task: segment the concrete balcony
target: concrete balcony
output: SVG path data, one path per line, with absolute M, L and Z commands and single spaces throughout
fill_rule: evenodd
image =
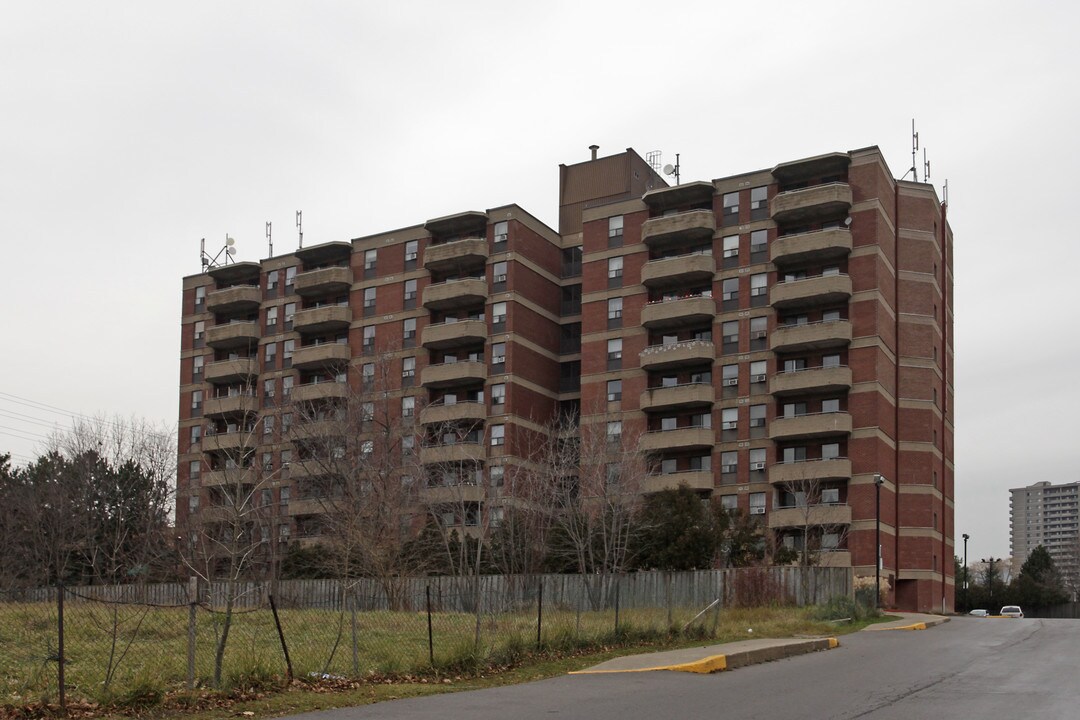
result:
M 352 320 L 352 309 L 346 305 L 329 305 L 297 311 L 293 318 L 293 329 L 303 333 L 325 333 L 337 330 L 347 330 Z
M 293 461 L 288 465 L 289 475 L 292 479 L 312 477 L 318 477 L 327 474 L 327 464 L 318 460 L 306 460 L 302 461 Z
M 781 325 L 776 328 L 770 338 L 770 349 L 774 352 L 798 352 L 847 347 L 852 341 L 852 326 L 849 320 L 834 321 L 785 326 Z
M 706 364 L 712 364 L 716 356 L 714 343 L 706 340 L 688 340 L 674 343 L 650 346 L 639 352 L 639 366 L 645 370 L 659 370 Z
M 214 313 L 233 313 L 248 310 L 252 311 L 257 309 L 261 302 L 261 291 L 259 287 L 254 285 L 239 285 L 216 290 L 207 294 L 206 301 L 207 310 Z
M 353 274 L 351 268 L 346 266 L 336 266 L 316 269 L 297 274 L 294 279 L 294 292 L 303 297 L 315 297 L 347 293 L 351 288 L 353 281 Z
M 770 466 L 768 470 L 769 482 L 775 485 L 793 485 L 813 481 L 836 480 L 850 480 L 852 475 L 851 461 L 846 458 L 836 458 L 834 459 L 801 461 L 790 463 L 779 463 Z
M 852 428 L 852 419 L 850 414 L 845 412 L 834 413 L 818 413 L 792 417 L 784 417 L 773 420 L 770 425 L 770 438 L 774 441 L 809 439 L 851 434 Z
M 453 486 L 437 486 L 421 488 L 419 494 L 420 501 L 427 504 L 464 503 L 476 503 L 485 501 L 485 491 L 483 487 L 474 484 L 468 485 L 462 484 Z
M 240 359 L 211 362 L 204 367 L 204 374 L 206 381 L 214 383 L 229 383 L 246 381 L 259 374 L 259 365 L 256 358 L 242 358 Z
M 296 348 L 293 355 L 293 367 L 302 368 L 337 367 L 347 365 L 351 357 L 351 351 L 348 344 L 335 342 Z
M 767 519 L 769 528 L 797 527 L 831 525 L 850 525 L 852 521 L 852 510 L 850 506 L 845 504 L 821 504 L 799 507 L 772 508 Z
M 713 279 L 716 270 L 715 260 L 711 254 L 695 253 L 651 260 L 643 266 L 641 273 L 642 284 L 651 287 L 657 287 L 677 285 L 689 285 L 698 286 Z
M 487 339 L 488 333 L 485 321 L 479 320 L 463 320 L 452 322 L 446 322 L 425 326 L 421 333 L 421 343 L 425 348 L 434 349 L 444 349 L 482 343 Z
M 712 297 L 696 296 L 650 303 L 641 309 L 641 326 L 652 329 L 662 329 L 711 323 L 715 319 L 716 309 L 716 303 Z
M 770 290 L 770 301 L 773 307 L 781 310 L 835 304 L 848 301 L 852 293 L 852 284 L 850 276 L 841 274 L 810 277 L 804 279 L 776 284 Z
M 650 475 L 642 481 L 642 492 L 653 493 L 671 489 L 676 489 L 682 485 L 686 486 L 695 491 L 710 491 L 714 489 L 714 479 L 711 471 L 685 471 L 673 473 Z
M 699 242 L 710 240 L 715 232 L 716 225 L 714 213 L 710 210 L 693 210 L 670 215 L 652 218 L 643 223 L 641 233 L 642 242 L 651 247 L 667 247 L 678 244 Z
M 852 202 L 852 191 L 849 184 L 841 182 L 833 182 L 779 193 L 773 198 L 771 212 L 773 220 L 779 223 L 800 222 L 823 216 L 835 216 L 850 209 Z
M 680 408 L 700 407 L 711 406 L 715 398 L 715 393 L 713 385 L 699 383 L 647 389 L 640 394 L 639 406 L 642 411 L 659 411 Z
M 463 278 L 430 285 L 423 289 L 423 304 L 427 309 L 444 311 L 483 305 L 488 295 L 488 288 L 486 279 L 480 278 Z
M 212 397 L 204 400 L 203 415 L 207 417 L 229 415 L 256 413 L 258 409 L 258 401 L 253 395 L 245 394 L 234 395 L 216 398 Z
M 852 239 L 850 231 L 846 228 L 831 228 L 812 232 L 782 236 L 774 240 L 770 248 L 770 258 L 773 263 L 781 267 L 791 265 L 818 263 L 841 259 L 849 255 L 852 249 Z
M 773 395 L 779 397 L 812 393 L 831 394 L 850 391 L 852 383 L 852 372 L 850 368 L 845 366 L 811 368 L 799 371 L 779 373 L 773 376 L 770 390 Z
M 350 432 L 347 423 L 341 420 L 328 420 L 301 420 L 293 423 L 288 432 L 288 439 L 292 440 L 309 439 L 329 439 L 342 437 Z
M 487 379 L 487 368 L 483 362 L 473 361 L 454 362 L 426 366 L 421 372 L 421 384 L 426 387 L 433 388 L 443 388 L 480 383 Z
M 482 461 L 485 454 L 485 446 L 479 443 L 467 443 L 463 442 L 449 445 L 438 445 L 420 448 L 420 460 L 422 464 L 473 463 Z
M 300 385 L 293 388 L 291 395 L 293 402 L 309 402 L 330 399 L 343 399 L 347 397 L 349 392 L 348 384 L 341 382 L 319 382 Z
M 429 245 L 424 251 L 424 266 L 427 270 L 435 272 L 447 272 L 468 267 L 482 266 L 487 260 L 489 253 L 487 240 L 483 238 L 470 238 L 434 245 Z
M 850 551 L 837 549 L 838 550 L 822 550 L 817 552 L 816 559 L 817 566 L 822 567 L 835 567 L 848 568 L 852 567 L 851 555 Z
M 204 435 L 201 441 L 203 451 L 207 452 L 218 451 L 236 451 L 247 448 L 255 447 L 258 443 L 259 438 L 258 429 L 244 432 L 230 432 Z
M 288 506 L 288 515 L 293 516 L 304 516 L 321 514 L 335 509 L 333 501 L 325 497 L 306 497 L 299 499 L 290 499 Z
M 203 474 L 201 485 L 205 487 L 237 486 L 242 485 L 253 485 L 259 477 L 253 469 L 232 468 L 209 471 Z
M 242 347 L 257 343 L 260 336 L 257 323 L 250 321 L 243 321 L 220 324 L 209 327 L 206 331 L 206 344 L 211 347 L 225 349 L 235 347 Z
M 475 402 L 458 402 L 453 404 L 434 404 L 426 406 L 420 413 L 420 423 L 425 424 L 434 424 L 461 421 L 483 421 L 487 416 L 487 409 L 485 403 Z
M 657 452 L 667 450 L 684 450 L 706 448 L 711 448 L 715 443 L 715 434 L 713 428 L 695 427 L 685 427 L 672 430 L 646 432 L 640 439 L 640 449 L 646 452 Z

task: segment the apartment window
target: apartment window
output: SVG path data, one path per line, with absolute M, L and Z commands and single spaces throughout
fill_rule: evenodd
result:
M 365 251 L 364 256 L 364 278 L 369 279 L 376 276 L 377 268 L 377 249 L 370 249 Z
M 406 241 L 404 248 L 404 266 L 406 270 L 416 269 L 417 264 L 419 242 L 416 240 Z
M 622 426 L 622 421 L 608 421 L 606 427 L 606 437 L 609 444 L 618 444 L 621 442 Z
M 279 284 L 279 270 L 273 270 L 268 272 L 266 285 L 268 298 L 276 296 L 276 291 Z
M 193 514 L 197 513 L 199 506 L 199 497 L 196 495 L 191 495 L 188 500 L 189 514 Z
M 724 388 L 733 387 L 737 387 L 738 383 L 738 365 L 734 364 L 729 365 L 724 365 L 722 368 L 722 385 Z
M 263 436 L 271 435 L 273 433 L 275 425 L 275 416 L 267 416 L 263 418 Z
M 263 452 L 261 458 L 261 466 L 264 471 L 273 471 L 273 453 L 269 452 Z M 268 489 L 263 490 L 264 505 L 270 504 L 270 498 L 272 491 Z
M 415 397 L 411 396 L 406 396 L 401 398 L 401 410 L 403 418 L 410 418 L 414 416 L 415 406 Z
M 726 451 L 721 453 L 721 475 L 735 476 L 737 469 L 738 453 L 735 451 Z
M 197 321 L 194 323 L 193 334 L 193 344 L 195 348 L 200 348 L 204 346 L 205 342 L 205 321 Z
M 823 488 L 821 491 L 821 502 L 825 504 L 838 504 L 840 501 L 840 493 L 839 488 Z
M 277 343 L 269 343 L 264 346 L 264 369 L 274 369 L 276 366 Z
M 363 314 L 366 318 L 374 315 L 376 311 L 376 299 L 377 291 L 375 287 L 364 288 L 363 295 Z
M 623 342 L 621 338 L 616 338 L 607 340 L 607 367 L 608 371 L 621 369 L 622 365 L 622 358 Z
M 375 347 L 376 327 L 373 325 L 362 327 L 362 351 L 365 353 L 370 353 L 374 352 Z M 411 319 L 414 328 L 415 330 L 415 319 Z M 408 323 L 409 319 L 404 322 Z
M 404 282 L 403 301 L 403 309 L 407 310 L 415 308 L 417 303 L 417 279 L 411 279 Z
M 580 352 L 581 346 L 581 323 L 568 323 L 560 326 L 560 353 L 565 354 L 576 353 Z
M 201 460 L 194 460 L 189 462 L 189 475 L 190 479 L 196 479 L 200 477 L 201 471 Z
M 605 469 L 606 483 L 609 487 L 618 485 L 621 477 L 621 463 L 607 463 Z
M 264 403 L 265 406 L 273 406 L 273 399 L 275 395 L 275 386 L 276 380 L 272 379 L 268 379 L 264 381 L 264 387 L 263 391 Z
M 661 474 L 672 474 L 677 472 L 677 460 L 673 459 L 662 459 L 660 468 Z
M 292 359 L 295 349 L 295 345 L 296 341 L 293 339 L 282 341 L 282 361 L 283 359 L 282 368 L 290 368 L 292 363 Z
M 760 472 L 765 470 L 766 464 L 766 448 L 752 448 L 749 453 L 750 470 Z
M 824 268 L 823 267 L 821 275 L 824 277 L 829 276 L 835 276 L 840 274 L 840 270 L 839 266 L 828 266 Z
M 764 428 L 766 424 L 766 405 L 762 404 L 750 406 L 749 413 L 749 425 L 751 429 L 760 428 Z
M 288 433 L 291 427 L 293 417 L 292 413 L 286 413 L 282 415 L 282 433 Z
M 502 406 L 505 404 L 506 394 L 506 385 L 501 383 L 499 384 L 495 384 L 490 387 L 491 404 L 493 408 Z
M 766 493 L 762 492 L 757 492 L 749 494 L 749 506 L 751 515 L 762 515 L 765 513 L 766 503 Z
M 702 371 L 695 371 L 690 373 L 690 384 L 703 384 L 710 385 L 712 382 L 712 375 L 711 370 L 706 370 Z
M 374 363 L 364 363 L 361 368 L 361 375 L 362 389 L 367 390 L 373 389 L 375 380 L 375 367 Z
M 298 270 L 296 266 L 285 268 L 285 289 L 286 293 L 291 293 Z
M 199 286 L 195 288 L 194 301 L 194 308 L 196 312 L 203 310 L 206 296 L 206 286 Z
M 721 412 L 721 428 L 725 433 L 729 431 L 733 433 L 737 431 L 738 423 L 738 408 L 723 408 Z
M 564 248 L 562 251 L 562 258 L 561 277 L 566 278 L 580 276 L 582 265 L 582 249 L 579 245 L 574 247 Z
M 202 428 L 200 425 L 190 426 L 189 433 L 189 445 L 197 445 L 200 441 L 202 432 Z
M 822 322 L 837 322 L 842 319 L 841 315 L 841 311 L 837 310 L 830 310 L 822 312 Z
M 492 273 L 492 286 L 494 290 L 499 291 L 506 289 L 507 279 L 507 262 L 500 261 L 493 264 Z
M 806 460 L 806 447 L 802 446 L 792 447 L 784 448 L 782 452 L 782 459 L 783 463 L 792 463 L 804 461 Z
M 500 332 L 505 330 L 507 310 L 507 306 L 506 302 L 497 302 L 492 305 L 492 332 Z
M 416 357 L 404 357 L 402 360 L 402 387 L 409 387 L 413 385 L 415 376 L 415 369 Z
M 622 287 L 623 265 L 623 257 L 620 256 L 608 258 L 608 288 L 614 288 Z
M 807 363 L 805 358 L 793 358 L 784 360 L 784 373 L 798 372 L 806 369 Z
M 576 392 L 580 390 L 581 365 L 580 360 L 560 362 L 559 392 Z
M 765 316 L 751 318 L 749 326 L 750 330 L 750 351 L 767 349 L 767 328 L 768 318 Z
M 496 247 L 497 250 L 505 249 L 505 244 L 508 239 L 508 221 L 500 221 L 495 224 L 494 229 L 494 242 L 496 246 L 504 246 L 502 247 Z
M 762 360 L 750 363 L 750 367 L 751 383 L 762 383 L 766 382 L 767 366 L 767 361 Z
M 721 324 L 722 349 L 724 353 L 733 353 L 738 352 L 739 332 L 739 321 L 726 321 Z
M 501 342 L 499 343 L 493 343 L 491 347 L 492 347 L 491 363 L 493 371 L 499 372 L 503 371 L 506 360 L 506 344 Z
M 296 303 L 287 303 L 284 307 L 284 330 L 288 331 L 292 330 L 296 308 Z
M 504 483 L 504 477 L 505 475 L 504 466 L 500 465 L 494 465 L 489 467 L 489 482 L 492 487 L 502 487 Z
M 265 326 L 267 331 L 269 331 L 277 326 L 278 316 L 278 306 L 267 308 Z
M 722 509 L 729 512 L 733 512 L 738 510 L 738 496 L 735 494 L 727 494 L 720 497 Z
M 607 325 L 608 329 L 622 328 L 623 298 L 619 297 L 617 298 L 609 298 L 607 305 Z
M 614 402 L 621 401 L 622 397 L 622 380 L 609 380 L 607 383 L 607 402 Z
M 824 399 L 822 402 L 821 413 L 836 413 L 840 412 L 840 399 Z
M 735 278 L 727 278 L 722 281 L 722 307 L 726 310 L 738 309 L 738 302 L 739 278 Z
M 360 408 L 360 417 L 362 425 L 366 425 L 370 423 L 374 420 L 375 412 L 375 406 L 374 402 L 362 402 Z M 369 456 L 370 452 L 362 449 L 362 453 Z M 365 445 L 371 442 L 369 441 L 365 441 Z
M 608 247 L 618 247 L 622 245 L 623 236 L 624 220 L 623 216 L 616 216 L 608 218 Z
M 561 290 L 561 307 L 560 311 L 562 316 L 566 316 L 577 315 L 581 313 L 581 285 L 579 284 L 564 286 Z
M 711 455 L 701 455 L 703 456 L 691 457 L 689 461 L 689 466 L 691 471 L 711 471 Z
M 751 262 L 763 261 L 767 250 L 767 230 L 757 230 L 750 233 L 750 244 Z
M 192 365 L 192 373 L 193 381 L 199 381 L 203 372 L 205 361 L 205 356 L 193 356 Z
M 402 321 L 402 329 L 403 347 L 408 348 L 415 347 L 416 341 L 416 332 L 417 322 L 416 318 L 407 318 Z M 372 348 L 374 344 L 374 327 L 372 327 Z
M 290 396 L 293 388 L 294 382 L 294 377 L 290 376 L 283 376 L 282 379 L 282 384 L 283 398 L 288 399 Z
M 824 460 L 836 459 L 840 457 L 840 443 L 826 443 L 821 445 L 821 458 Z
M 723 204 L 723 226 L 737 225 L 739 221 L 739 192 L 724 193 L 722 200 Z
M 491 426 L 490 444 L 493 446 L 503 446 L 505 442 L 505 425 L 499 424 Z
M 690 416 L 691 423 L 690 427 L 703 428 L 712 428 L 712 417 L 711 412 L 704 412 L 706 413 L 695 414 Z
M 768 187 L 761 187 L 752 188 L 750 192 L 750 219 L 755 220 L 768 219 Z
M 768 304 L 768 294 L 767 279 L 768 277 L 766 273 L 750 275 L 750 285 L 751 307 L 760 307 Z
M 784 418 L 792 418 L 807 415 L 807 403 L 803 402 L 783 403 L 782 409 Z
M 738 263 L 739 245 L 740 239 L 738 235 L 732 235 L 723 237 L 722 244 L 723 250 L 722 255 L 724 268 L 736 267 Z

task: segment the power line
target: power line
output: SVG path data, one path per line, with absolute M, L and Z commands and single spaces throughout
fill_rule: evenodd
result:
M 44 440 L 50 439 L 50 436 L 32 431 L 0 425 L 0 430 L 6 430 L 27 435 L 31 435 Z M 8 435 L 12 433 L 4 433 Z M 22 439 L 28 439 L 27 437 Z
M 35 410 L 49 412 L 66 416 L 73 419 L 88 422 L 105 424 L 117 429 L 125 429 L 125 424 L 102 417 L 95 417 L 61 408 L 10 393 L 0 391 L 0 400 L 28 407 Z M 169 433 L 154 431 L 148 431 L 150 435 L 169 436 Z

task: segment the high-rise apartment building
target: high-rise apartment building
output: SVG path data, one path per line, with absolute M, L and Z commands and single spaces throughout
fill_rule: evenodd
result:
M 305 465 L 288 433 L 289 401 L 333 401 L 378 372 L 402 420 L 417 408 L 420 463 L 459 463 L 477 490 L 466 512 L 447 520 L 467 527 L 486 513 L 502 512 L 485 489 L 513 463 L 524 463 L 558 414 L 578 415 L 582 429 L 630 440 L 649 455 L 653 472 L 640 489 L 649 492 L 682 484 L 760 519 L 775 545 L 814 551 L 818 563 L 853 567 L 858 575 L 874 576 L 879 534 L 881 576 L 891 579 L 896 607 L 948 611 L 953 606 L 952 238 L 943 207 L 931 185 L 894 179 L 877 147 L 783 162 L 771 169 L 669 187 L 634 150 L 560 167 L 560 212 L 557 232 L 514 205 L 429 220 L 421 225 L 344 242 L 318 245 L 261 261 L 222 265 L 184 279 L 178 525 L 213 516 L 215 481 L 236 462 L 230 448 L 244 446 L 252 468 L 288 466 L 265 491 L 275 524 L 263 533 L 282 540 L 319 533 L 316 509 L 301 499 Z
M 1024 487 L 1010 490 L 1010 519 L 1012 574 L 1015 578 L 1033 550 L 1041 544 L 1047 549 L 1057 568 L 1062 571 L 1072 589 L 1076 588 L 1080 579 L 1080 482 L 1055 485 L 1046 480 Z

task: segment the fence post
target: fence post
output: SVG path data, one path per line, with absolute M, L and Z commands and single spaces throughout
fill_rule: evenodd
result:
M 542 619 L 543 593 L 544 586 L 543 579 L 542 577 L 537 581 L 539 582 L 538 593 L 538 614 L 537 631 L 536 648 L 540 652 L 542 639 Z
M 58 633 L 58 672 L 58 683 L 59 703 L 62 712 L 66 713 L 65 663 L 64 638 L 64 597 L 65 591 L 62 579 L 58 584 L 57 589 Z
M 274 620 L 280 641 L 282 647 L 287 668 L 287 677 L 290 682 L 293 678 L 293 669 L 282 627 L 279 618 L 274 597 L 271 593 L 268 598 Z
M 618 634 L 619 628 L 620 598 L 620 590 L 621 586 L 620 577 L 617 573 L 615 576 L 615 633 Z
M 672 576 L 670 571 L 666 571 L 664 575 L 665 579 L 665 590 L 667 610 L 667 624 L 669 630 L 673 627 L 673 609 L 672 586 Z
M 198 577 L 190 577 L 188 583 L 189 611 L 188 625 L 187 664 L 187 690 L 193 690 L 195 683 L 196 639 L 198 595 Z
M 428 629 L 429 659 L 431 665 L 434 665 L 433 643 L 432 622 L 431 597 L 431 590 L 429 583 L 426 587 L 427 631 Z
M 349 600 L 351 609 L 352 652 L 353 668 L 354 675 L 359 675 L 358 637 L 357 630 L 357 612 L 355 590 L 350 596 Z

